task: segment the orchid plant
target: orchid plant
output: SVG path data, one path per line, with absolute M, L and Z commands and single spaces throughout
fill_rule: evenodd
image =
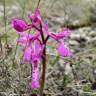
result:
M 38 89 L 39 87 L 41 91 L 41 95 L 42 94 L 44 86 L 45 81 L 46 67 L 46 46 L 49 39 L 51 38 L 58 43 L 58 48 L 57 48 L 59 55 L 63 57 L 69 56 L 73 55 L 72 54 L 68 46 L 65 45 L 63 41 L 67 39 L 68 39 L 69 35 L 70 37 L 71 32 L 67 27 L 64 31 L 60 32 L 57 34 L 49 31 L 48 22 L 47 22 L 43 24 L 43 21 L 41 17 L 40 10 L 38 9 L 36 9 L 35 13 L 31 15 L 28 16 L 29 20 L 30 18 L 31 23 L 29 23 L 21 19 L 15 18 L 12 20 L 12 26 L 17 32 L 20 36 L 20 38 L 16 41 L 20 44 L 24 46 L 24 62 L 26 63 L 28 63 L 32 64 L 32 78 L 31 87 L 34 89 Z M 42 78 L 40 81 L 40 64 L 42 64 Z M 31 34 L 29 31 L 33 30 L 31 29 L 35 29 L 36 33 L 35 34 Z

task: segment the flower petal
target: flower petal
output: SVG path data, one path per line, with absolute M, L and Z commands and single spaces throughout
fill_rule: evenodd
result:
M 30 62 L 31 58 L 31 54 L 32 50 L 31 47 L 26 47 L 24 54 L 24 61 L 26 62 Z
M 31 46 L 33 41 L 35 41 L 37 38 L 38 40 L 38 38 L 40 35 L 39 31 L 38 34 L 34 35 L 23 32 L 18 32 L 21 37 L 21 38 L 17 40 L 18 43 L 22 45 L 26 45 Z
M 41 23 L 41 19 L 40 10 L 38 8 L 35 12 L 35 14 L 28 15 L 28 16 L 31 21 L 35 21 L 36 17 Z
M 69 48 L 64 45 L 64 43 L 60 43 L 58 50 L 59 54 L 64 57 L 70 57 L 72 54 Z
M 38 10 L 37 8 L 35 16 L 41 21 L 41 16 L 39 8 Z
M 27 38 L 25 37 L 23 37 L 19 39 L 18 38 L 17 43 L 18 43 L 22 45 L 26 45 L 27 43 Z
M 48 29 L 48 23 L 46 21 L 45 26 L 44 28 L 47 35 L 48 36 L 49 34 L 49 36 L 57 41 L 61 39 L 66 38 L 70 36 L 71 32 L 70 30 L 66 28 L 63 32 L 59 32 L 58 34 L 52 33 L 54 32 L 49 32 Z
M 48 28 L 49 30 L 48 22 L 46 22 L 45 25 L 44 29 L 47 35 L 49 35 L 49 33 Z
M 16 19 L 16 18 L 12 20 L 12 26 L 16 31 L 21 32 L 25 31 L 27 27 L 27 23 L 24 21 L 20 19 Z
M 58 33 L 56 37 L 58 40 L 61 39 L 66 38 L 70 36 L 71 32 L 69 29 L 66 29 L 62 32 Z
M 35 54 L 38 54 L 39 53 L 41 49 L 41 45 L 39 41 L 37 40 L 35 40 L 34 44 L 35 42 L 34 46 L 34 50 Z

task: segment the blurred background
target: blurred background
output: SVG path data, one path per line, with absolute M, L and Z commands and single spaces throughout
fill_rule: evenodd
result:
M 50 31 L 54 32 L 58 32 L 62 31 L 65 27 L 68 27 L 71 31 L 72 29 L 72 34 L 67 42 L 69 44 L 70 48 L 73 53 L 73 57 L 71 58 L 62 58 L 58 56 L 56 49 L 56 43 L 54 43 L 51 39 L 47 47 L 47 65 L 46 82 L 44 92 L 45 96 L 96 96 L 96 91 L 95 93 L 96 87 L 96 0 L 41 0 L 40 5 L 41 15 L 43 19 L 44 22 L 48 21 Z M 11 25 L 11 20 L 14 18 L 20 18 L 25 20 L 29 22 L 28 17 L 28 15 L 33 13 L 35 10 L 37 6 L 38 2 L 38 0 L 0 0 L 0 96 L 36 96 L 31 94 L 34 94 L 32 93 L 38 94 L 38 90 L 33 90 L 30 88 L 31 76 L 31 71 L 30 64 L 24 64 L 22 57 L 23 57 L 23 52 L 24 48 L 22 46 L 18 45 L 16 41 L 19 37 L 15 30 L 14 31 Z

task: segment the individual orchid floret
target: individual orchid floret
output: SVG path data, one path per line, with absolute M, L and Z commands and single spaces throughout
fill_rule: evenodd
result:
M 47 36 L 48 36 L 54 39 L 59 42 L 59 46 L 58 50 L 59 54 L 63 57 L 66 57 L 71 56 L 71 52 L 68 47 L 63 44 L 65 43 L 61 43 L 61 41 L 60 40 L 64 38 L 64 39 L 68 38 L 71 34 L 71 31 L 68 29 L 66 29 L 62 32 L 57 33 L 59 34 L 55 34 L 53 33 L 48 31 L 48 23 L 45 24 L 45 29 Z
M 30 59 L 32 62 L 31 58 L 32 60 L 32 57 L 37 57 L 32 55 L 35 54 L 32 52 L 33 51 L 32 48 L 32 43 L 35 42 L 37 42 L 39 35 L 40 35 L 38 31 L 38 34 L 34 35 L 23 32 L 18 32 L 21 37 L 21 38 L 17 40 L 18 43 L 24 46 L 25 46 L 24 56 L 24 60 L 26 63 L 30 62 Z M 35 49 L 36 50 L 35 53 L 37 55 L 37 51 L 38 53 L 40 48 L 38 47 L 39 45 L 39 43 L 34 45 L 36 46 Z M 37 41 L 35 41 L 35 40 L 36 40 Z M 32 53 L 33 53 L 34 54 L 32 54 Z
M 33 44 L 31 43 L 35 41 L 34 40 L 38 39 L 38 38 L 40 35 L 39 31 L 36 35 L 29 34 L 24 32 L 18 32 L 21 37 L 21 38 L 17 40 L 18 43 L 22 45 L 26 45 L 24 46 L 31 44 Z
M 59 54 L 63 57 L 70 57 L 72 54 L 69 48 L 62 42 L 63 43 L 60 43 L 58 50 Z
M 38 64 L 41 60 L 44 48 L 44 45 L 42 45 L 41 46 L 40 41 L 36 40 L 34 42 L 34 49 L 32 55 L 32 61 L 33 63 L 38 62 Z
M 38 8 L 35 13 L 31 15 L 28 16 L 29 18 L 32 22 L 36 22 L 38 19 L 39 24 L 41 22 L 41 18 L 40 11 Z
M 41 58 L 42 55 L 41 55 L 43 51 L 40 50 L 43 50 L 42 46 L 38 40 L 35 40 L 34 45 L 34 49 L 32 53 L 32 70 L 33 68 L 32 73 L 32 80 L 31 87 L 35 89 L 35 88 L 39 88 L 40 86 L 40 70 L 39 69 Z
M 39 30 L 40 30 L 41 22 L 42 22 L 41 18 L 40 11 L 38 8 L 35 13 L 36 14 L 29 15 L 29 19 L 31 20 L 32 24 L 32 26 L 34 26 Z
M 57 34 L 50 32 L 49 33 L 48 27 L 48 23 L 46 21 L 45 26 L 45 31 L 47 35 L 48 36 L 58 41 L 59 40 L 65 38 L 65 39 L 71 35 L 71 31 L 70 30 L 66 28 L 63 32 L 60 32 Z
M 42 59 L 43 55 L 44 46 L 43 45 L 40 49 L 36 49 L 39 51 L 37 52 L 35 51 L 37 50 L 33 51 L 32 56 L 32 60 L 31 58 L 32 63 L 40 63 Z
M 28 26 L 26 22 L 20 19 L 16 19 L 16 18 L 12 20 L 12 25 L 14 29 L 18 32 L 24 32 L 27 28 Z

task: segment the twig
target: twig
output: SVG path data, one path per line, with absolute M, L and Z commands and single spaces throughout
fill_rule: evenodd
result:
M 7 34 L 6 29 L 6 20 L 7 22 L 6 13 L 6 0 L 4 0 L 4 19 L 5 31 L 6 34 L 7 35 Z M 7 45 L 7 36 L 6 35 L 6 37 L 5 40 L 6 38 L 6 43 Z

